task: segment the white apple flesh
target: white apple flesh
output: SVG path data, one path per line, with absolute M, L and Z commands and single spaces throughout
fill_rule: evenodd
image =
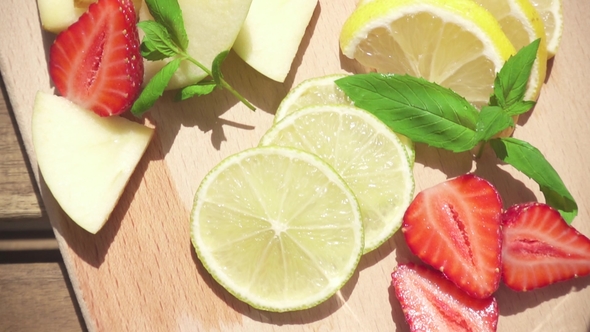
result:
M 37 2 L 40 19 L 43 29 L 56 34 L 64 30 L 77 21 L 80 16 L 87 10 L 89 5 L 97 1 L 98 0 L 37 0 Z M 142 0 L 132 0 L 137 12 L 142 4 Z
M 248 13 L 252 0 L 177 0 L 182 11 L 185 28 L 189 42 L 186 52 L 207 68 L 211 69 L 213 61 L 218 54 L 231 49 Z M 166 89 L 175 89 L 184 87 L 198 82 L 207 76 L 205 72 L 189 61 L 183 61 L 168 85 Z M 144 67 L 145 73 L 143 82 L 147 82 L 170 60 L 144 61 Z M 140 21 L 153 19 L 150 14 L 146 4 L 141 7 L 139 17 Z
M 32 132 L 33 144 L 40 172 L 47 186 L 58 203 L 67 215 L 82 228 L 93 234 L 101 229 L 114 209 L 130 178 L 147 147 L 153 134 L 153 129 L 118 116 L 108 117 L 101 117 L 90 111 L 82 108 L 62 97 L 43 92 L 38 92 L 35 99 L 32 121 Z
M 75 5 L 74 0 L 37 0 L 40 19 L 43 29 L 55 33 L 59 33 L 75 22 L 85 11 L 88 7 L 79 7 Z
M 233 49 L 243 60 L 260 73 L 278 82 L 283 82 L 288 74 L 317 4 L 319 0 L 253 0 L 250 10 L 242 28 L 234 44 Z

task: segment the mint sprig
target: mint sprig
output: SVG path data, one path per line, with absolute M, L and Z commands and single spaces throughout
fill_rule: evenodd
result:
M 371 73 L 351 75 L 340 79 L 335 82 L 342 91 L 359 107 L 371 112 L 394 131 L 407 137 L 414 141 L 456 152 L 464 152 L 489 143 L 498 158 L 521 172 L 536 182 L 545 197 L 546 203 L 557 209 L 568 223 L 572 222 L 578 211 L 576 202 L 557 173 L 540 151 L 527 142 L 513 138 L 496 138 L 497 133 L 515 125 L 512 117 L 526 112 L 534 106 L 534 102 L 523 100 L 526 88 L 539 45 L 538 40 L 523 48 L 506 62 L 495 79 L 494 90 L 488 105 L 484 106 L 480 111 L 458 94 L 451 90 L 421 78 L 405 75 Z
M 142 57 L 150 61 L 156 61 L 171 58 L 173 59 L 160 69 L 145 86 L 140 95 L 133 105 L 130 112 L 139 118 L 148 111 L 163 94 L 171 79 L 180 66 L 180 62 L 186 60 L 197 66 L 211 78 L 182 88 L 177 93 L 175 100 L 184 100 L 196 96 L 202 96 L 210 93 L 219 88 L 226 89 L 250 109 L 255 110 L 254 106 L 236 91 L 223 77 L 221 70 L 221 66 L 228 54 L 229 50 L 224 51 L 215 57 L 211 70 L 186 53 L 189 41 L 184 26 L 182 11 L 177 0 L 146 0 L 145 3 L 155 21 L 143 21 L 136 24 L 145 34 L 140 47 Z

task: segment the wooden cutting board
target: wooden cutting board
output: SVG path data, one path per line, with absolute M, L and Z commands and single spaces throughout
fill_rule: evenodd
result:
M 258 107 L 257 112 L 250 112 L 225 91 L 175 104 L 167 93 L 146 119 L 157 128 L 155 138 L 138 167 L 107 225 L 97 235 L 90 235 L 71 222 L 60 209 L 39 176 L 31 141 L 30 122 L 34 96 L 37 90 L 52 91 L 47 71 L 47 51 L 54 36 L 41 30 L 35 0 L 4 0 L 0 22 L 0 67 L 25 145 L 86 323 L 90 331 L 275 331 L 345 331 L 376 331 L 407 330 L 400 307 L 390 289 L 390 274 L 398 261 L 408 261 L 410 255 L 399 233 L 375 251 L 363 257 L 355 274 L 339 293 L 318 307 L 300 312 L 277 314 L 255 310 L 234 298 L 211 278 L 196 257 L 189 239 L 189 215 L 194 193 L 204 175 L 224 157 L 255 145 L 272 121 L 274 111 L 289 89 L 304 79 L 334 73 L 363 71 L 361 67 L 340 54 L 338 44 L 340 28 L 355 6 L 356 0 L 320 0 L 286 82 L 276 83 L 256 73 L 232 53 L 223 68 L 228 81 Z M 590 2 L 583 0 L 564 0 L 565 29 L 559 53 L 550 63 L 550 72 L 535 110 L 522 118 L 514 135 L 539 148 L 561 176 L 580 206 L 580 213 L 573 225 L 590 237 L 590 162 L 588 138 L 590 134 L 590 95 L 587 90 L 587 79 L 590 75 Z M 515 293 L 502 286 L 496 294 L 501 314 L 498 331 L 588 331 L 590 327 L 590 276 L 561 283 L 528 293 Z M 455 154 L 418 145 L 415 171 L 417 191 L 466 172 L 473 171 L 493 182 L 503 196 L 506 206 L 519 202 L 543 199 L 537 185 L 509 166 L 500 164 L 488 153 L 475 164 L 469 154 Z

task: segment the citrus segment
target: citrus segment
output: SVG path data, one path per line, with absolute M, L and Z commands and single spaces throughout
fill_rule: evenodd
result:
M 515 50 L 496 20 L 489 12 L 470 0 L 375 0 L 363 4 L 354 11 L 344 24 L 340 36 L 340 46 L 343 54 L 378 72 L 405 74 L 423 78 L 454 90 L 478 107 L 488 103 L 496 73 Z
M 546 43 L 548 58 L 552 58 L 556 53 L 558 49 L 563 31 L 563 25 L 562 0 L 530 0 L 530 1 L 539 14 L 543 22 L 546 36 Z
M 545 39 L 545 33 L 543 23 L 539 15 L 529 0 L 473 0 L 488 10 L 497 20 L 508 38 L 516 49 L 518 50 L 536 40 L 541 38 L 541 41 L 531 73 L 524 99 L 535 101 L 538 97 L 545 78 L 547 65 L 547 53 Z
M 338 87 L 334 82 L 338 79 L 345 77 L 347 74 L 333 74 L 325 76 L 311 78 L 303 81 L 293 88 L 289 92 L 281 102 L 278 107 L 274 118 L 275 123 L 281 120 L 287 115 L 307 106 L 334 104 L 345 104 L 352 105 L 353 103 Z
M 283 119 L 285 116 L 309 106 L 334 105 L 346 105 L 353 106 L 354 104 L 346 95 L 335 83 L 335 81 L 346 76 L 346 74 L 334 74 L 324 76 L 311 78 L 303 81 L 290 91 L 281 102 L 275 114 L 274 121 L 276 123 Z M 413 142 L 405 136 L 397 134 L 398 137 L 403 143 L 411 163 L 415 161 L 415 152 Z
M 262 137 L 260 145 L 277 145 L 297 148 L 316 154 L 334 168 L 351 188 L 359 202 L 363 219 L 365 236 L 365 253 L 376 248 L 388 239 L 401 225 L 403 214 L 413 197 L 414 183 L 411 164 L 407 156 L 405 148 L 395 133 L 372 114 L 355 107 L 343 105 L 310 106 L 291 114 L 276 124 Z
M 308 308 L 323 302 L 341 288 L 354 272 L 363 249 L 363 232 L 359 206 L 353 193 L 337 173 L 327 164 L 316 156 L 299 150 L 279 147 L 259 147 L 243 151 L 225 159 L 206 176 L 197 190 L 191 217 L 191 238 L 199 259 L 215 279 L 236 297 L 258 309 L 281 312 Z

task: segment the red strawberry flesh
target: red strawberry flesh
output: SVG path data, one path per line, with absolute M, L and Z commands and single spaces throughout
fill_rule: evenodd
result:
M 392 284 L 394 288 L 396 297 L 399 301 L 411 331 L 479 331 L 495 331 L 497 326 L 499 316 L 497 303 L 494 297 L 482 299 L 473 298 L 454 285 L 439 272 L 428 267 L 410 263 L 408 264 L 400 264 L 392 274 Z
M 503 214 L 502 280 L 509 288 L 519 291 L 525 291 L 542 287 L 558 282 L 581 276 L 590 275 L 590 239 L 566 223 L 558 211 L 543 203 L 525 203 L 512 206 Z
M 140 43 L 136 24 L 137 18 L 133 4 L 128 0 L 100 0 L 89 6 L 88 10 L 73 24 L 57 36 L 50 50 L 49 73 L 59 93 L 66 98 L 84 108 L 89 109 L 101 116 L 115 115 L 120 114 L 129 109 L 139 94 L 143 78 L 143 61 L 139 49 Z
M 499 287 L 501 259 L 501 228 L 502 200 L 495 188 L 486 180 L 472 174 L 465 174 L 422 191 L 415 198 L 405 213 L 402 228 L 402 232 L 411 251 L 426 263 L 443 272 L 446 277 L 470 295 L 479 298 L 487 298 Z

